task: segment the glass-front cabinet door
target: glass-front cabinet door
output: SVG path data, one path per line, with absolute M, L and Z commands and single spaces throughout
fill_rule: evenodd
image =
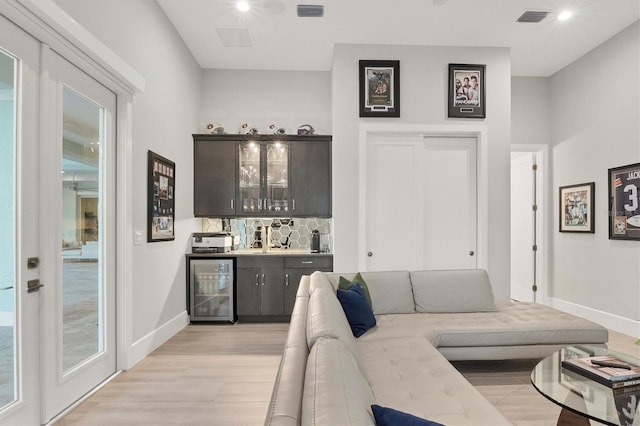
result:
M 288 144 L 284 142 L 253 142 L 239 143 L 239 204 L 241 214 L 246 215 L 258 214 L 283 215 L 288 215 L 291 208 L 289 204 L 289 178 L 288 174 L 289 162 L 289 153 Z
M 259 143 L 255 142 L 249 142 L 239 144 L 239 192 L 240 198 L 239 203 L 240 211 L 245 214 L 259 213 L 263 211 L 263 198 L 261 192 L 261 148 Z
M 288 156 L 288 147 L 287 143 L 276 142 L 266 144 L 266 211 L 271 214 L 284 214 L 289 211 Z

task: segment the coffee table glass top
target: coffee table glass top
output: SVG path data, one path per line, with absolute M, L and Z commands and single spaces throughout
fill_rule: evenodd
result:
M 531 382 L 538 391 L 553 402 L 571 411 L 606 424 L 620 426 L 640 425 L 640 386 L 636 385 L 615 390 L 570 370 L 562 368 L 561 362 L 565 359 L 611 354 L 627 362 L 640 365 L 640 360 L 631 356 L 599 347 L 582 345 L 564 348 L 543 359 L 536 365 L 531 374 Z

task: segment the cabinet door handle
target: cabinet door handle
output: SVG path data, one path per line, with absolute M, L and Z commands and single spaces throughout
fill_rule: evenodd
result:
M 311 261 L 302 261 L 301 264 L 312 264 L 315 262 Z
M 289 274 L 285 274 L 285 287 L 288 287 L 289 285 Z
M 262 274 L 261 278 L 262 286 L 266 285 L 265 284 L 265 274 Z
M 259 274 L 256 274 L 255 283 L 256 286 L 260 285 L 259 284 Z
M 295 210 L 295 206 L 296 204 L 295 201 L 295 197 L 292 201 L 292 210 L 296 211 Z
M 234 210 L 234 199 L 232 199 L 231 198 L 230 203 L 231 210 Z

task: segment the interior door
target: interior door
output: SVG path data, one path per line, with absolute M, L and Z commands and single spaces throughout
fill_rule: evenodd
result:
M 43 326 L 42 347 L 44 420 L 48 421 L 116 372 L 115 320 L 115 131 L 116 95 L 54 52 L 45 48 L 42 55 L 47 77 L 42 86 L 42 118 L 40 199 L 46 207 L 46 213 L 40 216 L 40 246 L 47 256 L 42 258 L 41 269 L 46 303 L 42 307 Z
M 371 135 L 368 142 L 367 153 L 366 220 L 367 270 L 468 269 L 476 268 L 477 222 L 477 189 L 476 138 L 426 137 L 416 134 L 387 135 Z
M 477 186 L 476 139 L 467 137 L 426 137 L 423 155 L 423 175 L 422 180 L 424 191 L 424 252 L 423 269 L 474 269 L 478 266 L 476 261 L 477 229 Z
M 0 425 L 29 425 L 40 424 L 39 365 L 39 338 L 40 334 L 39 311 L 41 294 L 36 291 L 27 294 L 27 281 L 38 279 L 40 270 L 37 266 L 28 267 L 28 259 L 37 257 L 39 253 L 37 222 L 39 215 L 38 184 L 38 137 L 36 124 L 39 80 L 39 42 L 4 18 L 0 15 L 0 254 L 0 351 Z

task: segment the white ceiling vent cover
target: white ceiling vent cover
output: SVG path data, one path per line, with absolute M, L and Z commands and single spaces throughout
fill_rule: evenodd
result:
M 247 28 L 237 27 L 215 27 L 216 32 L 221 42 L 224 47 L 253 47 L 253 42 L 250 34 Z
M 323 17 L 324 13 L 324 5 L 298 4 L 297 7 L 297 17 Z
M 538 23 L 545 19 L 549 12 L 545 11 L 525 11 L 515 22 L 528 23 Z

